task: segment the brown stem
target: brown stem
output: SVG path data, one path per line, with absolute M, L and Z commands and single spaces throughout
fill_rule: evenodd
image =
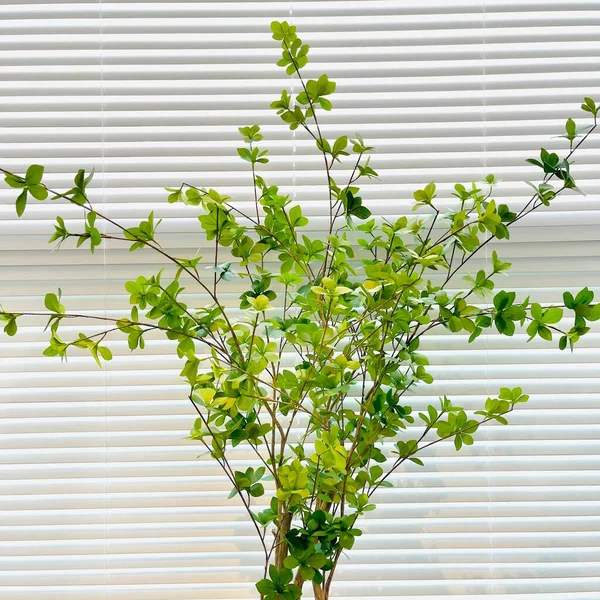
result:
M 298 586 L 301 590 L 302 590 L 304 582 L 305 582 L 304 578 L 302 576 L 301 571 L 299 568 L 294 579 L 294 585 Z
M 324 598 L 327 599 L 330 591 L 336 569 L 343 550 L 342 548 L 338 548 L 338 549 L 333 560 L 333 565 L 326 580 L 325 580 L 323 585 L 324 589 Z
M 284 502 L 280 500 L 278 504 L 278 510 L 280 517 L 280 521 L 277 533 L 275 552 L 275 564 L 278 569 L 283 569 L 283 562 L 287 556 L 288 550 L 286 536 L 291 527 L 292 518 L 292 514 L 288 509 Z
M 323 589 L 320 585 L 313 581 L 313 589 L 315 600 L 326 600 L 328 599 L 328 595 L 327 591 Z

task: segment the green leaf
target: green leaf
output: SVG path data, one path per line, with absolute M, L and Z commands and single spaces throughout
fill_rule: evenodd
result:
M 27 189 L 24 189 L 17 198 L 16 203 L 16 213 L 20 218 L 24 213 L 27 201 Z
M 27 186 L 34 186 L 40 183 L 42 179 L 44 171 L 44 167 L 40 165 L 34 165 L 36 164 L 30 166 L 27 170 L 26 174 L 25 179 Z
M 248 162 L 253 163 L 253 158 L 251 152 L 246 148 L 237 148 L 237 151 L 240 157 L 244 160 Z
M 340 136 L 334 143 L 332 150 L 332 155 L 337 158 L 340 154 L 349 155 L 345 150 L 348 144 L 348 136 Z
M 171 203 L 182 202 L 185 200 L 185 196 L 183 192 L 183 189 L 171 190 L 173 189 L 166 188 L 167 190 L 171 192 L 168 197 L 168 202 Z
M 360 206 L 353 209 L 350 214 L 355 217 L 361 220 L 365 220 L 369 218 L 370 217 L 372 213 L 371 212 L 367 207 L 363 206 Z
M 316 146 L 319 151 L 331 154 L 332 150 L 330 145 L 327 139 L 323 138 L 318 138 L 316 141 Z
M 85 190 L 85 170 L 80 168 L 74 178 L 74 182 L 77 188 L 81 190 Z
M 273 21 L 270 26 L 273 35 L 273 39 L 278 40 L 278 41 L 283 39 L 283 31 L 281 22 Z
M 598 109 L 594 100 L 588 97 L 584 97 L 584 102 L 581 106 L 582 110 L 583 110 L 590 113 L 595 116 L 598 114 Z
M 48 191 L 44 186 L 40 185 L 33 185 L 28 188 L 31 195 L 36 199 L 41 201 L 45 200 L 48 196 Z
M 499 273 L 503 271 L 507 270 L 511 267 L 511 263 L 501 261 L 498 256 L 497 252 L 494 250 L 492 254 L 492 259 L 493 269 L 494 273 Z
M 112 360 L 113 356 L 112 353 L 108 347 L 98 347 L 99 354 L 101 355 L 104 360 L 108 361 Z
M 261 595 L 265 595 L 272 594 L 276 593 L 276 588 L 270 580 L 266 579 L 263 579 L 255 584 L 256 589 Z
M 57 295 L 53 293 L 48 293 L 45 297 L 44 303 L 46 308 L 50 311 L 57 313 L 64 313 L 64 307 L 61 303 Z
M 566 121 L 565 129 L 567 136 L 567 137 L 570 141 L 574 140 L 577 134 L 577 128 L 575 122 L 570 118 Z
M 543 324 L 553 324 L 558 323 L 562 319 L 563 315 L 563 310 L 558 307 L 552 307 L 545 310 L 542 320 Z
M 299 205 L 295 205 L 290 209 L 289 214 L 289 218 L 291 223 L 294 228 L 306 226 L 309 222 L 307 218 L 302 215 L 302 210 Z
M 15 175 L 11 173 L 5 173 L 5 181 L 10 187 L 15 188 L 22 188 L 26 187 L 25 179 L 19 176 Z
M 585 287 L 578 293 L 575 299 L 575 304 L 579 305 L 584 304 L 589 304 L 593 300 L 594 296 L 594 292 Z
M 327 558 L 324 554 L 320 553 L 315 553 L 309 557 L 307 561 L 309 565 L 315 569 L 320 569 L 324 567 L 327 562 Z
M 575 300 L 573 296 L 570 292 L 566 291 L 563 295 L 563 299 L 564 303 L 567 308 L 572 309 L 575 307 Z
M 537 321 L 532 321 L 529 325 L 526 330 L 527 334 L 531 337 L 526 341 L 529 341 L 533 339 L 538 332 L 538 328 L 539 326 Z
M 547 341 L 552 341 L 552 331 L 543 325 L 539 325 L 537 330 L 537 334 L 543 339 Z
M 17 333 L 17 326 L 16 315 L 10 315 L 4 327 L 4 331 L 7 335 L 12 337 L 13 336 Z
M 284 560 L 283 564 L 284 564 L 285 567 L 289 569 L 293 569 L 297 567 L 300 563 L 299 562 L 295 557 L 291 556 L 287 556 Z
M 253 497 L 260 497 L 260 496 L 264 495 L 264 488 L 262 484 L 260 483 L 256 483 L 249 488 L 249 494 Z
M 532 317 L 537 320 L 540 321 L 542 320 L 542 309 L 540 304 L 538 303 L 532 303 L 530 310 L 531 314 Z
M 252 125 L 254 126 L 240 127 L 239 126 L 238 130 L 246 143 L 258 142 L 262 140 L 263 138 L 262 134 L 260 134 L 260 127 L 257 125 Z

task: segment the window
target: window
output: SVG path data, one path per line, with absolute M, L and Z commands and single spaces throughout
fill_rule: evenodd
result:
M 152 210 L 163 219 L 161 238 L 170 249 L 195 250 L 199 237 L 193 210 L 167 203 L 163 186 L 185 182 L 218 188 L 241 202 L 250 202 L 250 175 L 236 154 L 239 125 L 261 124 L 272 159 L 266 174 L 304 203 L 306 213 L 322 214 L 323 180 L 318 156 L 300 131 L 294 137 L 267 106 L 289 82 L 275 64 L 279 52 L 268 31 L 271 19 L 292 19 L 312 49 L 311 76 L 326 72 L 338 85 L 334 111 L 324 120 L 326 136 L 360 133 L 379 150 L 372 160 L 382 179 L 365 193 L 376 215 L 408 214 L 413 191 L 434 178 L 442 196 L 449 197 L 452 185 L 494 173 L 504 181 L 498 192 L 507 203 L 521 204 L 529 192 L 523 181 L 538 174 L 524 162 L 542 147 L 565 149 L 565 141 L 557 139 L 568 116 L 585 121 L 578 107 L 583 96 L 600 97 L 600 0 L 466 0 L 98 2 L 16 0 L 0 2 L 1 165 L 21 171 L 33 162 L 46 165 L 50 187 L 68 189 L 77 168 L 97 169 L 92 196 L 107 214 L 133 225 Z M 156 337 L 144 354 L 130 354 L 123 340 L 111 343 L 116 358 L 103 372 L 83 353 L 64 363 L 41 356 L 47 339 L 42 319 L 30 320 L 17 338 L 0 337 L 0 402 L 2 421 L 0 596 L 13 600 L 188 600 L 253 597 L 260 554 L 245 514 L 226 498 L 229 485 L 196 445 L 184 440 L 193 418 L 177 374 L 181 365 L 167 342 Z M 467 347 L 461 335 L 438 334 L 426 342 L 437 382 L 414 396 L 415 408 L 444 393 L 471 409 L 503 385 L 521 385 L 533 399 L 513 415 L 510 426 L 481 429 L 476 445 L 457 455 L 451 446 L 437 445 L 423 468 L 397 474 L 394 489 L 382 490 L 364 536 L 341 569 L 336 593 L 343 598 L 562 600 L 592 600 L 600 595 L 600 332 L 588 335 L 572 355 L 541 343 L 490 335 Z M 68 308 L 119 316 L 128 303 L 122 282 L 141 271 L 156 272 L 156 257 L 111 243 L 92 257 L 68 244 L 55 254 L 47 244 L 56 212 L 80 220 L 80 210 L 47 202 L 32 206 L 21 220 L 15 215 L 13 190 L 0 188 L 0 275 L 3 305 L 40 311 L 43 294 L 61 285 Z M 566 196 L 515 229 L 511 242 L 497 246 L 501 257 L 514 263 L 507 284 L 540 301 L 559 302 L 562 288 L 600 287 L 600 139 L 596 134 L 578 154 L 574 175 L 587 196 Z

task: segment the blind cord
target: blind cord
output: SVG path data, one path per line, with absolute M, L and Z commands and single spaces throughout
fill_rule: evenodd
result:
M 495 538 L 494 518 L 495 518 L 492 493 L 492 484 L 491 475 L 492 463 L 491 459 L 492 453 L 491 440 L 488 428 L 484 426 L 484 434 L 486 453 L 486 470 L 488 505 L 488 541 L 490 552 L 490 569 L 492 581 L 492 596 L 496 596 Z M 486 18 L 487 0 L 482 0 L 482 77 L 483 95 L 482 102 L 483 114 L 483 124 L 482 157 L 484 172 L 484 178 L 487 174 L 487 95 L 486 44 L 487 40 L 486 31 Z M 485 360 L 485 386 L 486 398 L 491 396 L 490 381 L 489 343 L 490 335 L 487 331 L 484 340 L 485 350 L 484 354 Z M 489 244 L 485 244 L 484 249 L 485 268 L 488 273 L 490 268 L 489 255 Z M 489 237 L 490 233 L 486 231 L 486 237 Z
M 107 533 L 108 521 L 108 450 L 107 442 L 108 432 L 108 361 L 103 361 L 104 395 L 104 598 L 108 599 L 108 537 Z M 99 0 L 99 39 L 100 55 L 99 59 L 100 71 L 100 114 L 101 136 L 101 165 L 102 169 L 101 192 L 103 214 L 106 214 L 106 190 L 105 135 L 105 124 L 104 113 L 105 109 L 104 92 L 103 35 L 103 9 L 102 0 Z M 103 303 L 104 317 L 107 318 L 107 244 L 108 240 L 104 239 L 102 246 L 103 274 L 103 286 L 104 290 Z M 102 221 L 103 233 L 106 233 L 106 222 Z M 106 320 L 103 328 L 107 330 Z

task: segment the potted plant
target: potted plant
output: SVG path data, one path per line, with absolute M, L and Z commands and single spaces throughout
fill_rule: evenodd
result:
M 529 201 L 517 210 L 495 199 L 496 178 L 490 174 L 481 182 L 454 185 L 454 209 L 443 209 L 433 181 L 414 193 L 415 218 L 405 216 L 393 221 L 374 217 L 360 194 L 360 183 L 378 177 L 368 157 L 373 148 L 358 135 L 328 140 L 321 133 L 320 118 L 331 109 L 335 84 L 325 75 L 305 81 L 302 74 L 310 50 L 288 22 L 273 22 L 271 29 L 283 52 L 278 64 L 302 84 L 295 98 L 286 89 L 271 106 L 291 129 L 301 129 L 312 138 L 323 162 L 327 215 L 325 231 L 308 235 L 309 217 L 259 171 L 269 160 L 258 125 L 239 128 L 245 144 L 237 150 L 251 171 L 255 209 L 246 215 L 232 199 L 216 191 L 185 183 L 168 189 L 168 202 L 197 206 L 200 229 L 213 248 L 210 256 L 175 256 L 158 243 L 159 222 L 152 213 L 135 227 L 126 227 L 98 211 L 90 201 L 87 189 L 93 174 L 78 170 L 71 189 L 61 192 L 49 189 L 43 181 L 44 167 L 32 164 L 22 176 L 1 168 L 7 184 L 17 191 L 16 210 L 21 217 L 29 200 L 63 200 L 82 207 L 86 218 L 74 232 L 59 215 L 50 242 L 60 244 L 72 238 L 93 252 L 108 238 L 161 256 L 168 266 L 155 274 L 144 273 L 124 284 L 131 301 L 126 315 L 118 319 L 68 312 L 59 292 L 45 295 L 45 313 L 1 309 L 6 334 L 15 335 L 22 317 L 48 314 L 49 345 L 43 354 L 65 358 L 73 348 L 88 350 L 99 365 L 113 357 L 106 340 L 113 334 L 124 334 L 132 351 L 144 349 L 146 333 L 161 331 L 171 342 L 182 364 L 181 376 L 189 385 L 189 399 L 197 417 L 189 435 L 219 464 L 232 486 L 231 495 L 244 505 L 264 553 L 264 572 L 255 586 L 262 600 L 299 599 L 307 583 L 318 600 L 329 599 L 339 560 L 361 534 L 361 516 L 373 509 L 376 489 L 391 486 L 390 475 L 407 461 L 422 465 L 421 451 L 447 440 L 458 450 L 473 443 L 476 430 L 490 421 L 506 425 L 509 414 L 529 397 L 521 388 L 502 387 L 494 397 L 482 398 L 480 410 L 468 413 L 445 395 L 415 416 L 408 396 L 415 386 L 432 384 L 427 356 L 419 352 L 420 340 L 436 328 L 467 334 L 471 343 L 488 328 L 510 337 L 523 326 L 531 339 L 557 340 L 560 350 L 571 349 L 600 316 L 600 304 L 593 304 L 593 293 L 585 287 L 575 295 L 565 291 L 563 305 L 545 305 L 496 287 L 495 277 L 511 267 L 493 250 L 490 267 L 464 276 L 461 290 L 455 291 L 472 258 L 494 240 L 508 240 L 513 225 L 568 191 L 578 191 L 570 169 L 572 156 L 597 126 L 598 106 L 588 97 L 581 106 L 593 121 L 581 129 L 569 118 L 564 129 L 569 148 L 564 158 L 542 149 L 539 157 L 528 161 L 542 170 Z M 72 319 L 105 323 L 102 333 L 81 333 L 74 339 L 64 339 L 60 326 Z M 251 450 L 256 460 L 240 471 L 230 461 L 231 450 L 242 444 Z M 228 307 L 223 298 L 234 287 L 244 286 L 235 307 Z M 192 288 L 205 298 L 201 305 L 190 306 L 183 289 Z M 351 165 L 351 177 L 341 181 L 334 168 L 344 160 Z M 573 319 L 569 326 L 560 325 L 568 315 Z

